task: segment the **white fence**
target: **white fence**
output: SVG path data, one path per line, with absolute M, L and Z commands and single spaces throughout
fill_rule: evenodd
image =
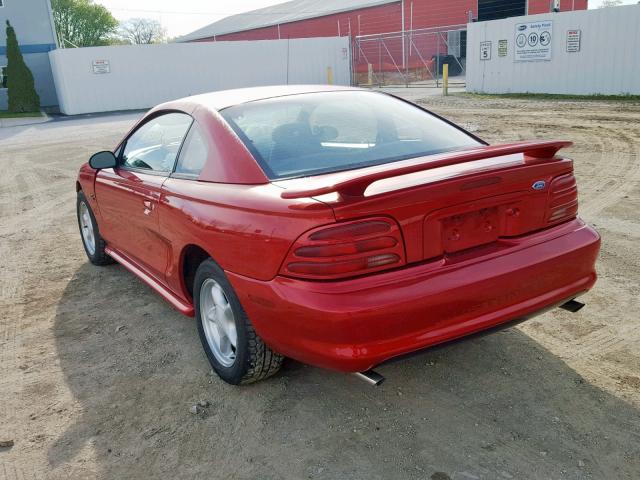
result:
M 467 72 L 467 92 L 498 93 L 607 94 L 611 95 L 640 94 L 640 4 L 583 11 L 543 14 L 468 24 Z
M 242 87 L 285 84 L 327 84 L 332 76 L 333 84 L 350 85 L 350 64 L 349 41 L 347 37 L 203 43 L 179 43 L 163 45 L 117 46 L 68 49 L 59 49 L 49 53 L 61 112 L 69 115 L 86 113 L 149 108 L 159 103 L 182 97 L 211 91 Z

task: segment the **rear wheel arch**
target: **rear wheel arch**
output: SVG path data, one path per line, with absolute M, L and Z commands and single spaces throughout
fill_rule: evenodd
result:
M 79 181 L 76 181 L 76 186 L 75 184 L 76 189 L 76 193 L 80 192 L 81 190 L 82 192 L 82 187 Z
M 184 292 L 188 295 L 188 298 L 193 299 L 193 288 L 196 271 L 201 264 L 206 260 L 210 258 L 215 262 L 212 255 L 200 246 L 193 244 L 188 244 L 183 249 L 180 258 L 180 269 Z

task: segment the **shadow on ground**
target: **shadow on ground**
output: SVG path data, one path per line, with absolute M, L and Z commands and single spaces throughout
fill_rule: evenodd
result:
M 640 428 L 636 409 L 588 383 L 529 337 L 515 329 L 457 344 L 379 368 L 389 380 L 377 390 L 350 376 L 333 373 L 291 362 L 272 380 L 241 388 L 227 386 L 211 375 L 192 320 L 178 314 L 133 276 L 117 265 L 101 269 L 85 264 L 74 274 L 58 306 L 54 329 L 62 371 L 83 412 L 48 451 L 53 477 L 86 476 L 89 472 L 98 478 L 416 479 L 533 478 L 573 479 L 640 478 Z M 202 414 L 192 415 L 188 409 L 201 399 L 212 403 Z

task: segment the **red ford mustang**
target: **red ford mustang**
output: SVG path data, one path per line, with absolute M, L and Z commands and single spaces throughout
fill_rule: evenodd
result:
M 96 153 L 80 170 L 76 187 L 78 220 L 86 253 L 93 264 L 103 265 L 115 260 L 138 276 L 184 315 L 195 316 L 204 349 L 212 366 L 222 379 L 233 384 L 253 382 L 275 374 L 285 356 L 313 365 L 348 372 L 359 372 L 373 384 L 381 379 L 369 369 L 389 359 L 450 340 L 526 318 L 556 305 L 573 311 L 582 305 L 573 299 L 593 286 L 600 236 L 577 217 L 577 190 L 571 160 L 555 155 L 570 142 L 528 142 L 491 146 L 464 130 L 415 105 L 386 94 L 351 88 L 291 86 L 242 89 L 205 94 L 163 104 L 149 111 L 113 151 Z

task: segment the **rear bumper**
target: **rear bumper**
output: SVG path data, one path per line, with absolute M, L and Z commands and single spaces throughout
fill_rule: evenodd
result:
M 265 282 L 227 273 L 244 307 L 259 335 L 275 350 L 284 355 L 312 365 L 342 371 L 363 371 L 392 358 L 500 325 L 515 319 L 529 317 L 591 288 L 596 280 L 595 265 L 600 243 L 599 234 L 578 219 L 562 225 L 507 242 L 485 253 L 432 261 L 392 271 L 344 281 L 314 282 L 281 277 Z

